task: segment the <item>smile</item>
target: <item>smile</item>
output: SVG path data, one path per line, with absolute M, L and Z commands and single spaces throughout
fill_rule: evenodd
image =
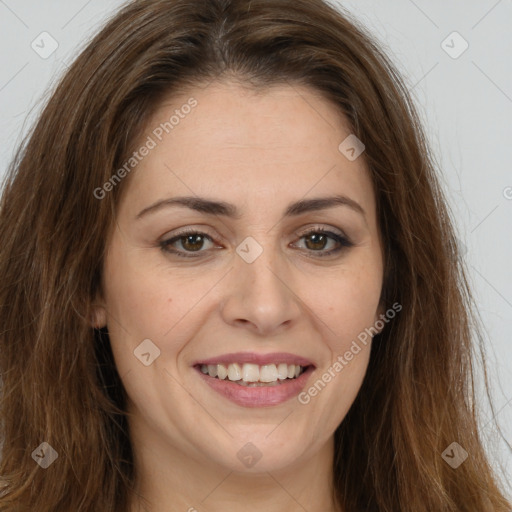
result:
M 290 354 L 279 353 L 264 355 L 252 353 L 236 353 L 197 362 L 193 366 L 201 380 L 217 393 L 238 405 L 245 407 L 264 407 L 278 405 L 296 396 L 305 388 L 307 381 L 316 366 L 306 359 Z
M 279 383 L 284 380 L 297 378 L 305 369 L 305 367 L 298 365 L 282 363 L 276 364 L 260 365 L 249 363 L 242 364 L 236 363 L 232 363 L 227 366 L 223 364 L 209 365 L 201 365 L 201 369 L 202 373 L 221 380 L 228 380 L 243 385 L 270 385 Z

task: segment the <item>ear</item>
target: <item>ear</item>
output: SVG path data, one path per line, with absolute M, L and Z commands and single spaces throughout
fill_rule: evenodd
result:
M 98 329 L 105 327 L 107 324 L 107 315 L 106 310 L 103 299 L 98 295 L 92 304 L 92 312 L 91 316 L 90 321 L 92 327 Z

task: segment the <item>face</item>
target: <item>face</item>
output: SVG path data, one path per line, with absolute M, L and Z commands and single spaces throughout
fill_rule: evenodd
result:
M 303 463 L 328 443 L 356 397 L 368 365 L 371 342 L 357 342 L 359 335 L 379 320 L 383 265 L 374 194 L 363 156 L 349 160 L 338 148 L 351 132 L 333 106 L 307 87 L 275 86 L 260 93 L 228 81 L 194 89 L 168 99 L 154 115 L 141 142 L 137 165 L 128 178 L 119 207 L 117 222 L 109 240 L 104 265 L 103 295 L 99 299 L 98 322 L 108 326 L 115 362 L 129 398 L 130 425 L 141 443 L 149 442 L 204 464 L 213 464 L 237 471 L 270 471 Z M 262 457 L 254 467 L 246 461 L 254 454 Z

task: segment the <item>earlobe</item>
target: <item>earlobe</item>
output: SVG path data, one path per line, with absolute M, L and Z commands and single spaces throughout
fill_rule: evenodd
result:
M 99 305 L 94 305 L 92 311 L 91 319 L 90 321 L 93 328 L 99 329 L 105 327 L 107 323 L 107 318 L 106 311 L 104 307 Z

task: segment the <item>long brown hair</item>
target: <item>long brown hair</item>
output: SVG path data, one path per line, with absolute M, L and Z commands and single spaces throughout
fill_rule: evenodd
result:
M 385 276 L 381 298 L 387 306 L 398 301 L 403 310 L 374 338 L 368 371 L 356 400 L 335 434 L 334 494 L 346 512 L 366 511 L 466 512 L 511 510 L 483 450 L 473 389 L 473 356 L 481 343 L 470 292 L 454 234 L 453 223 L 435 173 L 435 166 L 406 86 L 377 44 L 349 16 L 318 0 L 140 0 L 126 4 L 84 49 L 56 88 L 29 137 L 20 148 L 5 181 L 0 209 L 0 363 L 2 379 L 0 413 L 2 443 L 0 510 L 76 511 L 127 510 L 136 472 L 124 408 L 126 396 L 111 354 L 107 330 L 90 327 L 94 298 L 101 287 L 104 251 L 127 177 L 100 198 L 93 192 L 109 180 L 126 161 L 164 95 L 229 76 L 260 89 L 273 84 L 308 85 L 336 105 L 366 148 L 364 156 L 371 171 L 385 251 Z M 456 470 L 445 462 L 441 454 L 455 441 L 470 455 Z M 45 469 L 36 463 L 38 455 L 51 453 L 48 443 L 59 457 Z

